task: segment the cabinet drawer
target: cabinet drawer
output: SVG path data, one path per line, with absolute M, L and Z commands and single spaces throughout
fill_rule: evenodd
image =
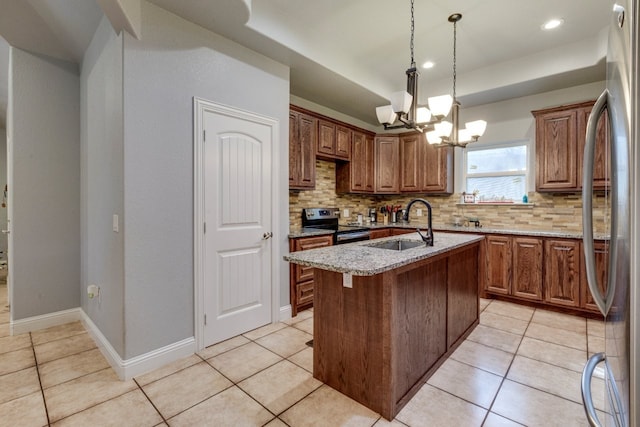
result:
M 299 283 L 296 286 L 296 299 L 298 306 L 304 305 L 313 301 L 313 294 L 314 284 L 312 280 L 307 282 Z

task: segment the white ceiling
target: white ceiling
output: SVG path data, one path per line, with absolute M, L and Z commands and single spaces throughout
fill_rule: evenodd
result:
M 604 0 L 475 0 L 415 0 L 415 61 L 419 66 L 428 59 L 436 63 L 434 69 L 421 71 L 419 102 L 424 103 L 429 96 L 452 92 L 452 71 L 453 27 L 446 19 L 452 12 L 463 13 L 463 19 L 458 23 L 457 66 L 457 95 L 465 107 L 602 80 L 605 76 L 606 31 L 612 2 Z M 291 67 L 291 93 L 372 124 L 376 123 L 374 107 L 385 103 L 390 93 L 405 88 L 405 70 L 410 66 L 409 43 L 410 1 L 379 0 L 148 0 L 173 13 L 227 37 Z M 0 34 L 13 46 L 79 63 L 103 12 L 94 0 L 0 0 Z M 6 106 L 6 50 L 0 41 L 0 94 Z M 540 29 L 542 23 L 552 17 L 564 18 L 565 24 L 557 30 L 545 32 Z

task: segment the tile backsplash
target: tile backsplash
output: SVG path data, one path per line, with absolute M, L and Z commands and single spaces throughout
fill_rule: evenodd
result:
M 350 218 L 343 218 L 341 222 L 355 221 L 357 213 L 366 214 L 368 208 L 389 205 L 399 205 L 406 206 L 411 199 L 418 197 L 426 198 L 433 207 L 433 225 L 451 225 L 456 217 L 464 218 L 477 217 L 485 227 L 539 231 L 553 231 L 582 232 L 582 221 L 581 217 L 582 199 L 580 194 L 554 194 L 529 192 L 529 202 L 535 206 L 490 206 L 474 204 L 458 205 L 460 194 L 454 194 L 450 196 L 438 196 L 414 194 L 385 196 L 373 195 L 337 194 L 335 188 L 335 163 L 316 159 L 316 190 L 289 191 L 289 213 L 290 227 L 301 227 L 301 209 L 311 207 L 335 207 L 350 210 Z M 597 233 L 606 233 L 604 226 L 605 205 L 606 201 L 601 194 L 594 199 L 594 222 Z M 416 219 L 416 213 L 412 209 L 411 218 Z M 417 204 L 414 209 L 424 207 Z

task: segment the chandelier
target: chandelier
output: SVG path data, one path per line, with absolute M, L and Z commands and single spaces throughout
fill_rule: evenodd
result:
M 476 141 L 483 134 L 486 127 L 486 122 L 482 120 L 465 123 L 466 129 L 459 129 L 458 118 L 460 104 L 456 99 L 456 24 L 462 17 L 460 13 L 453 14 L 447 19 L 454 25 L 453 74 L 453 97 L 449 95 L 436 96 L 428 98 L 428 108 L 424 106 L 418 107 L 418 80 L 419 74 L 415 65 L 414 56 L 414 0 L 411 0 L 411 26 L 410 49 L 411 59 L 410 68 L 406 70 L 407 80 L 407 90 L 393 93 L 390 98 L 391 104 L 377 107 L 376 114 L 380 123 L 384 125 L 385 130 L 404 128 L 425 132 L 429 143 L 441 146 L 454 146 L 465 147 L 469 142 Z M 452 122 L 444 120 L 448 115 L 450 111 L 452 116 Z

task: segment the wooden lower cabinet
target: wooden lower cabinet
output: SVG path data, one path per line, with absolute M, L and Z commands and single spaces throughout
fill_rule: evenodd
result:
M 487 235 L 484 242 L 482 258 L 484 262 L 480 269 L 483 279 L 483 290 L 487 295 L 504 296 L 509 299 L 533 302 L 546 306 L 564 307 L 577 311 L 598 312 L 589 291 L 584 266 L 581 240 L 548 238 L 529 236 Z M 596 256 L 596 272 L 601 292 L 605 291 L 608 271 L 607 266 L 607 246 L 605 242 L 595 242 Z
M 487 235 L 485 238 L 485 249 L 486 265 L 485 272 L 486 276 L 485 281 L 485 289 L 490 292 L 506 295 L 511 295 L 511 276 L 512 262 L 511 237 L 502 235 Z
M 514 237 L 512 246 L 513 254 L 513 260 L 512 295 L 518 297 L 538 301 L 542 301 L 543 293 L 543 279 L 542 275 L 543 253 L 543 244 L 542 239 L 538 238 L 520 237 Z
M 392 228 L 391 231 L 391 236 L 395 236 L 400 235 L 415 233 L 415 229 L 396 228 Z
M 596 276 L 601 294 L 604 295 L 607 289 L 608 281 L 608 275 L 609 271 L 608 264 L 609 246 L 608 242 L 602 241 L 594 241 Z M 594 301 L 588 286 L 585 264 L 586 263 L 582 262 L 580 287 L 581 285 L 580 307 L 593 312 L 599 313 L 599 309 Z M 582 247 L 580 252 L 583 253 Z
M 295 317 L 299 311 L 313 306 L 314 284 L 314 268 L 296 264 L 290 264 L 290 301 L 292 309 L 292 316 Z M 330 246 L 333 244 L 333 235 L 324 235 L 322 236 L 315 236 L 290 239 L 290 252 L 294 252 L 311 249 Z
M 370 232 L 370 238 L 371 240 L 391 236 L 391 229 L 387 228 L 383 229 L 371 229 Z
M 580 303 L 580 283 L 581 261 L 582 258 L 580 241 L 575 240 L 550 239 L 545 241 L 544 254 L 544 300 L 555 305 L 571 307 L 579 307 Z

